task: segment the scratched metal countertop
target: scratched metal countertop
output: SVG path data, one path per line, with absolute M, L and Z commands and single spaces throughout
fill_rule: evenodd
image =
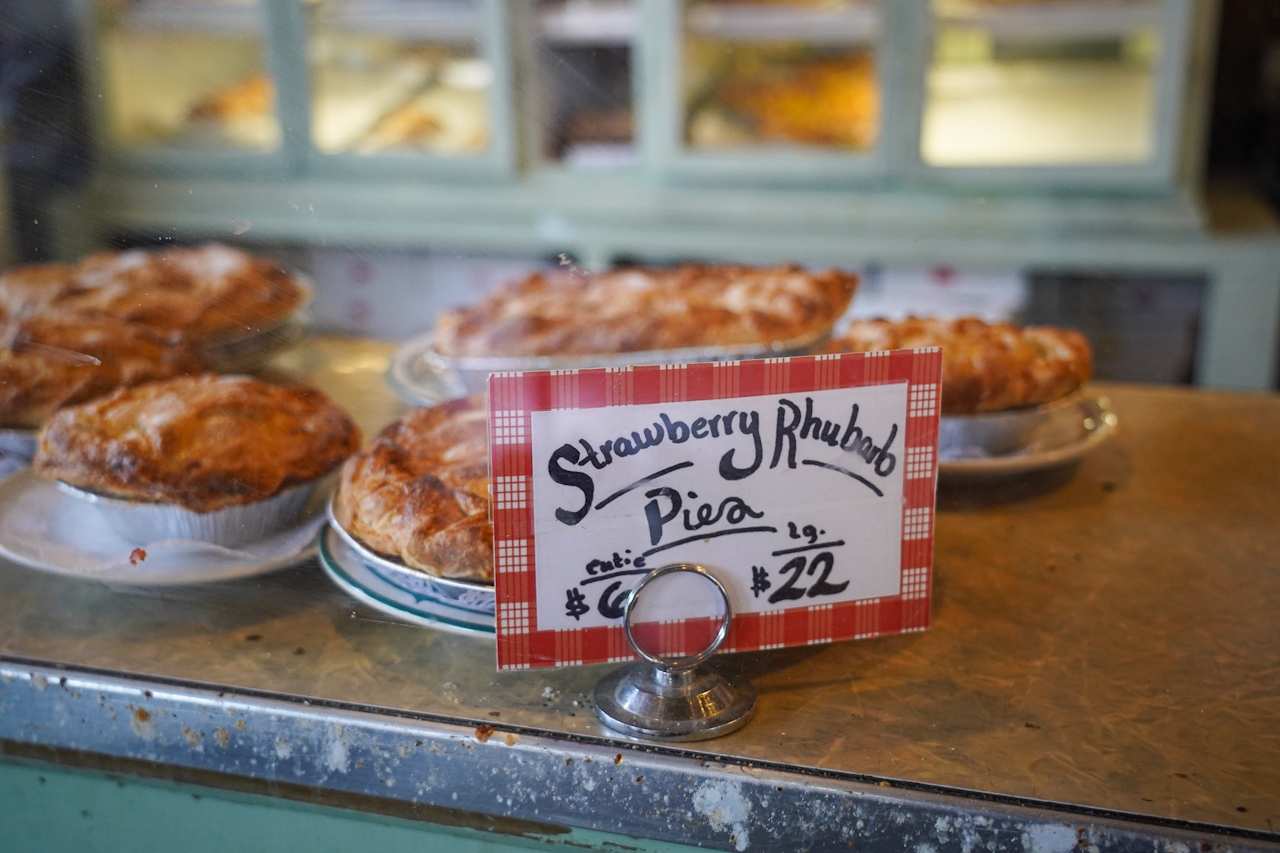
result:
M 1121 426 L 1115 438 L 1066 475 L 939 490 L 933 627 L 925 633 L 721 658 L 753 679 L 761 697 L 750 725 L 724 738 L 691 746 L 687 753 L 732 764 L 829 771 L 827 778 L 927 792 L 1066 809 L 1175 827 L 1187 822 L 1241 832 L 1263 846 L 1280 841 L 1280 442 L 1280 397 L 1106 384 Z M 39 668 L 162 685 L 171 697 L 190 684 L 257 696 L 298 697 L 464 727 L 480 723 L 557 743 L 603 744 L 613 737 L 596 723 L 587 697 L 607 667 L 497 674 L 492 642 L 399 624 L 350 600 L 313 563 L 241 582 L 159 590 L 116 589 L 0 564 L 0 657 L 40 686 Z M 368 436 L 404 410 L 381 380 L 392 347 L 367 341 L 320 337 L 278 361 L 280 369 L 309 377 L 354 412 Z M 57 734 L 14 715 L 46 700 L 0 692 L 0 739 L 95 750 L 93 742 L 59 743 Z

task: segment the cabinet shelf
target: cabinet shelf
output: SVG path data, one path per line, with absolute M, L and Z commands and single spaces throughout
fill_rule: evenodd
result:
M 1004 40 L 1085 40 L 1124 37 L 1138 31 L 1160 26 L 1161 5 L 1151 0 L 1050 0 L 1026 4 L 989 3 L 978 0 L 940 0 L 937 5 L 938 18 L 944 23 L 981 29 L 993 38 Z
M 690 8 L 686 17 L 686 27 L 689 32 L 703 38 L 742 42 L 803 41 L 816 44 L 844 44 L 873 42 L 879 37 L 881 29 L 879 8 L 871 3 L 855 2 L 832 6 L 803 7 L 786 4 L 726 3 L 699 5 Z
M 477 39 L 480 29 L 480 14 L 474 3 L 455 0 L 435 0 L 431 2 L 406 2 L 402 0 L 349 0 L 326 4 L 317 16 L 317 22 L 328 28 L 347 32 L 387 36 L 402 40 L 437 41 L 465 41 Z
M 230 2 L 223 0 L 139 0 L 129 6 L 119 19 L 119 27 L 138 31 L 199 32 L 234 34 L 260 34 L 263 30 L 263 13 L 258 4 L 253 2 Z
M 627 46 L 633 42 L 637 28 L 637 16 L 633 4 L 628 0 L 567 0 L 545 7 L 539 15 L 540 31 L 545 42 L 556 46 Z

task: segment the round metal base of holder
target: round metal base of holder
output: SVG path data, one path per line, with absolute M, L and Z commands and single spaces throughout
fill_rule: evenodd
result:
M 604 725 L 635 737 L 676 742 L 710 739 L 735 731 L 747 722 L 756 701 L 755 689 L 747 680 L 731 680 L 710 667 L 700 666 L 688 671 L 671 673 L 646 662 L 614 670 L 598 682 L 593 695 L 597 713 Z

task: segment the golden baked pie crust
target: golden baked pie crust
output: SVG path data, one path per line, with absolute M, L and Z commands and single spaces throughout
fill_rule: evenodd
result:
M 627 268 L 594 275 L 573 270 L 534 274 L 506 286 L 476 306 L 442 313 L 436 324 L 435 345 L 439 352 L 455 357 L 600 354 L 706 346 L 765 345 L 826 332 L 846 308 L 856 288 L 857 276 L 834 270 L 812 274 L 792 265 L 769 268 L 693 264 L 663 269 Z
M 1065 397 L 1086 382 L 1092 372 L 1092 351 L 1084 335 L 1075 330 L 1050 327 L 1020 327 L 1007 323 L 989 323 L 970 317 L 951 321 L 914 317 L 898 322 L 879 319 L 855 321 L 828 350 L 849 352 L 940 347 L 943 353 L 942 411 L 945 415 L 1001 411 L 1038 405 Z
M 383 430 L 367 449 L 349 459 L 343 467 L 335 513 L 339 525 L 375 551 L 401 560 L 407 565 L 439 577 L 491 582 L 493 577 L 492 554 L 492 528 L 489 520 L 487 404 L 483 394 L 427 408 L 418 408 Z
M 131 500 L 173 503 L 198 513 L 267 499 L 288 488 L 318 479 L 331 471 L 360 446 L 360 433 L 352 418 L 319 391 L 305 386 L 281 387 L 247 377 L 205 375 L 179 378 L 118 390 L 108 396 L 58 411 L 41 430 L 33 468 L 38 474 L 97 493 Z
M 0 426 L 35 429 L 59 408 L 98 397 L 120 387 L 205 371 L 209 367 L 203 349 L 182 338 L 161 335 L 143 327 L 108 317 L 63 317 L 51 314 L 8 324 L 8 345 L 0 348 Z

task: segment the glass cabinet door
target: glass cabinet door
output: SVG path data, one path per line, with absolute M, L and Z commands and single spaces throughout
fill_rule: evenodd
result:
M 684 7 L 681 94 L 683 110 L 682 141 L 689 152 L 791 156 L 808 152 L 864 154 L 876 147 L 880 126 L 880 90 L 875 49 L 880 30 L 879 8 L 873 0 L 690 0 Z
M 1115 166 L 1147 163 L 1155 156 L 1158 139 L 1159 64 L 1164 0 L 933 0 L 934 51 L 927 77 L 920 156 L 929 167 Z
M 544 159 L 580 169 L 624 167 L 636 164 L 632 49 L 638 22 L 633 0 L 540 0 L 537 7 L 538 18 L 537 71 L 537 121 Z
M 492 98 L 495 71 L 481 49 L 481 11 L 477 0 L 320 0 L 311 5 L 308 54 L 311 84 L 312 146 L 323 154 L 348 154 L 364 157 L 397 154 L 461 157 L 481 155 L 490 150 L 493 141 Z
M 280 147 L 281 131 L 275 107 L 275 85 L 268 69 L 263 8 L 253 0 L 106 0 L 99 5 L 101 28 L 98 46 L 106 128 L 111 141 L 125 149 L 162 148 L 269 152 Z

